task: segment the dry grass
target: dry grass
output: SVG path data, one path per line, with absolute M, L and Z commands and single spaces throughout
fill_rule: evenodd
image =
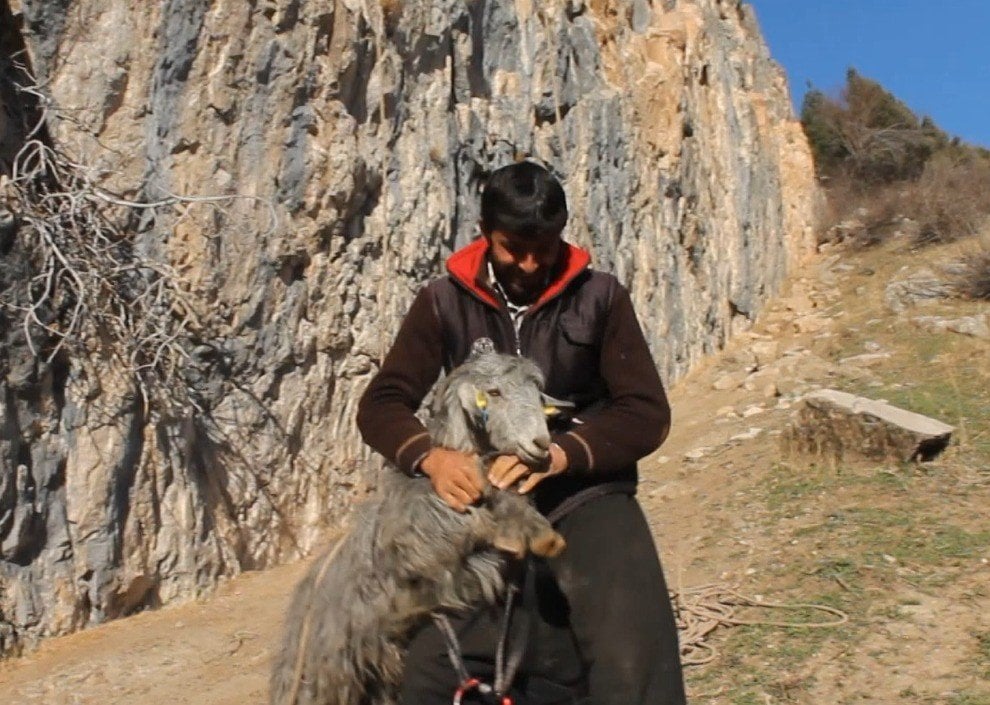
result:
M 901 464 L 802 458 L 760 458 L 760 440 L 720 452 L 708 469 L 697 463 L 689 472 L 702 477 L 707 469 L 723 482 L 736 482 L 732 490 L 704 508 L 711 542 L 693 547 L 695 559 L 741 579 L 743 592 L 764 594 L 774 601 L 828 604 L 848 612 L 852 620 L 840 629 L 808 630 L 741 627 L 714 635 L 721 658 L 711 664 L 686 671 L 693 702 L 715 705 L 846 703 L 949 705 L 990 703 L 990 684 L 985 677 L 988 636 L 986 570 L 990 537 L 981 509 L 990 499 L 990 353 L 985 342 L 968 336 L 921 331 L 884 307 L 882 292 L 890 277 L 919 256 L 890 241 L 874 248 L 846 251 L 851 268 L 834 283 L 842 297 L 833 312 L 836 324 L 831 335 L 787 341 L 787 346 L 800 344 L 833 363 L 871 349 L 890 354 L 862 376 L 830 376 L 819 383 L 878 399 L 955 425 L 954 444 L 933 463 Z M 950 299 L 929 305 L 924 312 L 959 316 L 983 305 Z M 931 259 L 960 251 L 958 246 L 934 246 L 920 255 Z M 716 492 L 706 487 L 700 501 Z M 733 480 L 722 479 L 729 467 Z

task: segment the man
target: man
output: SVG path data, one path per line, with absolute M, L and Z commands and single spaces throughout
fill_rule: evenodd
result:
M 549 463 L 532 468 L 514 456 L 501 456 L 492 463 L 488 479 L 501 489 L 532 493 L 542 512 L 563 514 L 556 526 L 569 545 L 562 555 L 540 566 L 523 597 L 530 643 L 513 695 L 531 703 L 584 702 L 596 705 L 678 705 L 685 702 L 674 620 L 657 554 L 644 515 L 632 494 L 637 480 L 636 461 L 657 448 L 667 435 L 671 411 L 626 289 L 612 276 L 589 269 L 590 254 L 560 239 L 567 217 L 566 197 L 560 183 L 540 165 L 523 161 L 493 172 L 481 198 L 481 238 L 450 256 L 446 276 L 427 284 L 414 301 L 379 372 L 360 401 L 357 421 L 365 441 L 406 473 L 427 475 L 439 497 L 461 512 L 482 493 L 474 456 L 431 446 L 428 434 L 414 414 L 441 372 L 464 362 L 475 340 L 489 337 L 499 351 L 519 354 L 534 360 L 545 374 L 547 394 L 576 404 L 573 422 L 552 434 Z M 401 698 L 404 705 L 449 704 L 459 679 L 449 662 L 440 632 L 431 625 L 411 640 Z M 491 661 L 500 635 L 498 615 L 487 611 L 458 620 L 457 629 L 469 670 L 477 677 L 492 679 Z

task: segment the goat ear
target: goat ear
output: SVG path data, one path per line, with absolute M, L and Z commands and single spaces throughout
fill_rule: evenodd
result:
M 483 408 L 478 402 L 484 397 L 484 393 L 473 384 L 466 381 L 458 386 L 457 391 L 458 400 L 462 408 L 466 414 L 472 417 L 478 413 L 479 409 Z
M 545 393 L 541 393 L 541 398 L 545 415 L 553 417 L 575 410 L 575 404 L 571 402 L 557 399 Z

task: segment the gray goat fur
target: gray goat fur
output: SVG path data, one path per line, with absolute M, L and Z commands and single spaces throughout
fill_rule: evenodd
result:
M 393 703 L 402 674 L 405 646 L 413 631 L 437 612 L 457 611 L 495 602 L 503 595 L 506 551 L 520 557 L 527 551 L 549 557 L 562 551 L 565 542 L 525 498 L 515 493 L 488 487 L 479 503 L 462 514 L 448 507 L 435 493 L 428 479 L 390 474 L 376 498 L 356 510 L 351 530 L 334 546 L 315 561 L 294 592 L 287 614 L 282 645 L 275 657 L 270 684 L 271 705 L 387 705 Z M 543 378 L 535 364 L 522 358 L 486 352 L 471 357 L 442 381 L 435 395 L 429 429 L 434 445 L 486 455 L 510 452 L 535 462 L 547 458 L 549 440 L 541 391 Z

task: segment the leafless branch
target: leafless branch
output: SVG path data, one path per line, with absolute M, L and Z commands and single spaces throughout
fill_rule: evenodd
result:
M 3 201 L 16 220 L 19 240 L 30 264 L 31 275 L 0 294 L 0 305 L 23 329 L 27 345 L 35 356 L 49 363 L 64 351 L 85 358 L 98 349 L 110 354 L 132 378 L 145 407 L 162 411 L 195 408 L 202 412 L 199 396 L 183 375 L 194 348 L 202 342 L 196 338 L 193 295 L 170 264 L 142 252 L 132 225 L 136 212 L 161 211 L 184 219 L 189 209 L 204 204 L 223 211 L 223 206 L 239 199 L 253 200 L 267 207 L 269 235 L 278 227 L 274 204 L 262 198 L 244 195 L 185 195 L 168 193 L 154 201 L 133 200 L 108 190 L 100 183 L 103 176 L 49 144 L 43 128 L 55 107 L 36 84 L 28 82 L 18 90 L 31 95 L 43 114 L 12 162 L 10 177 L 0 177 Z

